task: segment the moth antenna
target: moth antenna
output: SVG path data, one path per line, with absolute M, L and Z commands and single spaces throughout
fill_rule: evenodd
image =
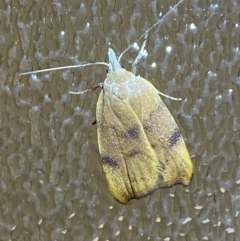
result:
M 108 67 L 110 65 L 104 62 L 95 62 L 93 63 L 88 63 L 76 65 L 63 66 L 51 68 L 48 68 L 46 69 L 33 71 L 25 72 L 19 74 L 20 76 L 34 74 L 46 72 L 51 71 L 57 70 L 70 69 L 74 68 L 85 67 L 95 65 L 104 65 Z
M 134 44 L 146 36 L 153 28 L 164 21 L 168 16 L 169 15 L 185 0 L 180 0 L 176 5 L 161 18 L 141 35 L 140 36 L 138 39 L 131 44 L 130 44 L 128 48 L 127 48 L 122 52 L 118 58 L 119 63 L 122 57 L 128 50 L 132 48 Z
M 139 52 L 138 53 L 138 54 L 134 61 L 132 65 L 132 69 L 131 71 L 135 76 L 136 72 L 136 66 L 139 62 L 143 56 L 144 56 L 146 51 L 145 50 L 146 43 L 148 36 L 148 32 L 145 36 L 144 41 Z

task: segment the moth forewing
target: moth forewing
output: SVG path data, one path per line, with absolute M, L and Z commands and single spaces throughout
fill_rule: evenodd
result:
M 158 162 L 157 158 L 148 142 L 138 118 L 129 105 L 111 93 L 107 91 L 105 93 L 101 92 L 97 105 L 97 112 L 98 137 L 99 149 L 102 160 L 104 173 L 105 172 L 109 187 L 110 190 L 117 200 L 122 203 L 126 203 L 133 198 L 140 198 L 153 191 L 153 186 L 156 186 L 159 179 L 158 174 Z M 149 165 L 149 161 L 151 161 L 151 165 Z

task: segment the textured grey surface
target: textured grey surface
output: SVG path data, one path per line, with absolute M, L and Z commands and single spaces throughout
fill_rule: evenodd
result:
M 169 95 L 185 98 L 181 103 L 163 98 L 179 125 L 194 163 L 194 177 L 190 187 L 176 186 L 170 189 L 159 190 L 152 195 L 140 200 L 134 200 L 125 206 L 116 202 L 109 192 L 102 169 L 97 147 L 96 126 L 90 126 L 95 119 L 95 108 L 99 90 L 80 96 L 70 96 L 69 90 L 83 90 L 105 80 L 106 68 L 97 66 L 19 77 L 17 73 L 29 70 L 35 70 L 84 62 L 107 61 L 107 50 L 110 44 L 118 54 L 123 50 L 159 18 L 159 12 L 163 15 L 177 3 L 173 1 L 100 1 L 6 1 L 0 2 L 0 148 L 0 240 L 179 240 L 240 240 L 240 157 L 240 107 L 240 36 L 240 4 L 238 0 L 220 1 L 185 0 L 165 21 L 151 32 L 147 46 L 148 56 L 139 63 L 137 73 L 149 80 L 160 90 Z M 136 56 L 136 52 L 130 50 L 124 57 L 122 63 L 126 69 L 130 69 L 132 59 Z

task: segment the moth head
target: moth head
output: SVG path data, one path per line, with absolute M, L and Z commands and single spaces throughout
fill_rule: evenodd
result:
M 108 51 L 109 62 L 109 66 L 108 73 L 110 74 L 115 73 L 119 71 L 123 70 L 123 69 L 120 64 L 119 61 L 116 56 L 115 51 L 114 53 L 113 49 L 109 48 Z

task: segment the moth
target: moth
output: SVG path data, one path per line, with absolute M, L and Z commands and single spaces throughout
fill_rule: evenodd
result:
M 169 111 L 159 96 L 160 92 L 148 81 L 122 68 L 113 50 L 110 48 L 108 52 L 109 62 L 109 72 L 104 82 L 103 87 L 98 99 L 96 111 L 98 140 L 99 150 L 104 170 L 110 191 L 119 202 L 126 204 L 130 199 L 141 198 L 151 193 L 160 188 L 170 187 L 178 183 L 188 187 L 193 174 L 193 168 L 191 160 L 183 139 L 180 133 L 177 125 Z
M 92 88 L 92 90 L 99 86 L 103 87 L 98 98 L 96 110 L 97 128 L 99 152 L 101 157 L 103 169 L 104 170 L 110 191 L 113 195 L 120 203 L 125 204 L 132 199 L 138 199 L 146 196 L 161 188 L 171 187 L 176 184 L 189 185 L 193 175 L 193 166 L 188 152 L 186 146 L 175 121 L 160 97 L 160 93 L 150 82 L 143 78 L 135 75 L 135 67 L 141 58 L 145 45 L 148 32 L 163 20 L 163 17 L 144 33 L 140 38 L 145 37 L 145 39 L 140 52 L 133 64 L 132 72 L 123 69 L 120 64 L 121 55 L 118 59 L 113 49 L 109 48 L 108 53 L 109 63 L 101 62 L 82 65 L 79 67 L 100 64 L 108 66 L 108 73 L 104 82 Z M 20 75 L 42 72 L 57 69 L 56 68 L 51 69 L 29 72 Z M 89 91 L 89 90 L 81 92 L 69 92 L 72 94 L 81 94 Z M 58 69 L 69 68 L 78 66 L 66 66 L 57 68 Z M 165 17 L 184 0 L 181 0 Z

